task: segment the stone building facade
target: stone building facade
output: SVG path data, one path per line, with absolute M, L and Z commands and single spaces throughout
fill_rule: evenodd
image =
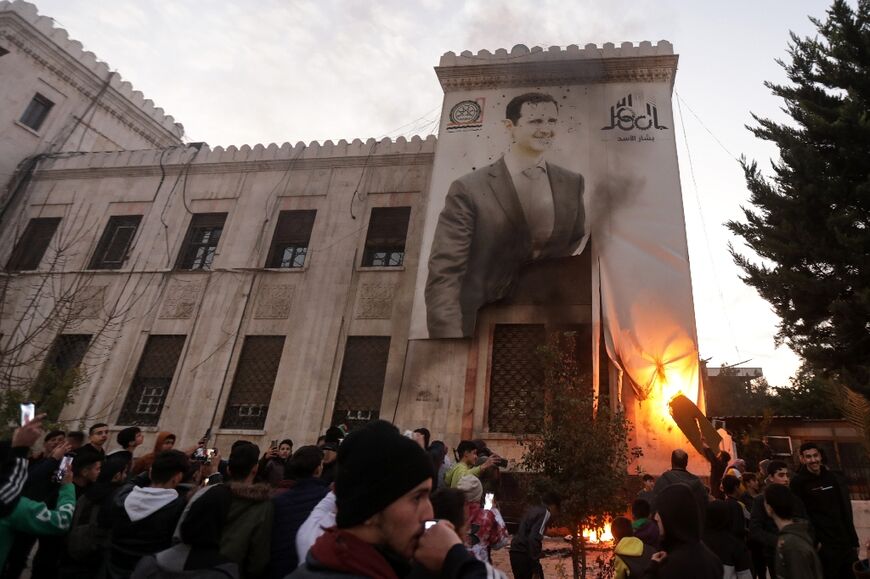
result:
M 532 269 L 509 299 L 482 308 L 474 337 L 455 339 L 411 339 L 411 321 L 438 141 L 435 137 L 213 148 L 203 144 L 181 144 L 181 127 L 168 117 L 23 2 L 0 2 L 0 78 L 21 78 L 13 90 L 5 81 L 0 89 L 1 121 L 15 127 L 0 136 L 0 158 L 24 158 L 42 152 L 8 203 L 0 228 L 0 371 L 4 380 L 23 385 L 49 368 L 75 372 L 80 386 L 60 417 L 72 427 L 106 421 L 114 430 L 137 424 L 150 434 L 169 429 L 188 445 L 210 430 L 221 449 L 239 437 L 262 443 L 287 436 L 300 443 L 312 442 L 328 425 L 342 422 L 353 426 L 380 416 L 407 430 L 424 426 L 452 446 L 461 438 L 482 438 L 505 457 L 519 458 L 517 435 L 527 434 L 541 404 L 533 369 L 536 348 L 553 327 L 577 329 L 584 362 L 595 374 L 594 384 L 607 404 L 623 403 L 636 426 L 632 443 L 648 450 L 645 469 L 664 470 L 671 447 L 686 444 L 672 424 L 665 426 L 608 359 L 601 342 L 592 254 L 588 249 L 557 272 L 545 263 Z M 638 85 L 662 96 L 656 106 L 666 116 L 677 60 L 669 42 L 514 50 L 444 55 L 436 71 L 446 93 L 460 94 L 488 87 L 607 86 L 622 92 Z M 21 118 L 36 93 L 55 100 L 39 131 L 27 127 Z M 674 143 L 661 138 L 663 155 L 677 163 Z M 540 284 L 557 274 L 558 284 Z
M 182 144 L 183 127 L 109 68 L 106 63 L 98 61 L 93 53 L 85 51 L 48 17 L 39 15 L 34 5 L 20 0 L 1 0 L 0 5 L 0 144 L 0 208 L 5 206 L 7 184 L 20 162 L 32 156 L 59 152 L 125 150 L 166 147 Z

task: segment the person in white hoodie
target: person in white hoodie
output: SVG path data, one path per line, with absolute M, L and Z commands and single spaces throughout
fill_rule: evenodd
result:
M 168 548 L 172 545 L 173 532 L 185 506 L 185 499 L 175 490 L 189 470 L 189 459 L 183 452 L 171 450 L 157 454 L 150 470 L 150 481 L 138 478 L 121 489 L 115 501 L 115 511 L 113 515 L 112 538 L 107 563 L 107 576 L 113 579 L 125 579 L 129 577 L 141 558 Z

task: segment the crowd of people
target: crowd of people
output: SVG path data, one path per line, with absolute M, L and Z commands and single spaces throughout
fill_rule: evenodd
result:
M 631 507 L 633 520 L 617 517 L 611 526 L 615 541 L 615 566 L 617 579 L 642 576 L 710 578 L 849 579 L 870 571 L 866 560 L 859 562 L 859 544 L 845 477 L 823 465 L 821 448 L 808 441 L 799 448 L 801 466 L 793 475 L 787 463 L 780 460 L 764 460 L 759 463 L 759 472 L 749 472 L 743 459 L 732 460 L 726 451 L 705 452 L 711 465 L 710 487 L 688 470 L 688 453 L 679 449 L 671 454 L 671 468 L 656 478 L 648 474 L 643 476 L 643 487 Z
M 141 452 L 145 434 L 137 427 L 121 429 L 110 444 L 108 425 L 97 423 L 84 432 L 43 431 L 40 415 L 0 446 L 0 566 L 3 578 L 17 579 L 29 567 L 32 578 L 80 578 L 241 577 L 245 578 L 418 577 L 498 578 L 506 576 L 493 565 L 492 552 L 504 548 L 515 579 L 543 578 L 544 535 L 559 522 L 561 498 L 547 491 L 528 507 L 511 536 L 498 505 L 501 459 L 481 441 L 461 441 L 451 453 L 424 428 L 402 433 L 389 422 L 376 421 L 348 433 L 344 427 L 331 427 L 315 443 L 295 448 L 291 439 L 275 440 L 265 450 L 244 439 L 233 443 L 226 458 L 204 438 L 182 449 L 174 433 L 160 431 L 150 452 Z M 674 450 L 671 471 L 642 477 L 644 487 L 630 508 L 631 516 L 613 519 L 615 577 L 677 578 L 764 577 L 851 578 L 857 543 L 845 482 L 822 464 L 820 450 L 812 444 L 801 447 L 802 467 L 792 479 L 785 463 L 769 461 L 763 478 L 750 473 L 740 461 L 725 464 L 713 493 L 687 469 L 688 454 Z

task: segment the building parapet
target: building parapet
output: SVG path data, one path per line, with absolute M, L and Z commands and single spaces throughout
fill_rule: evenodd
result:
M 92 97 L 103 83 L 110 78 L 109 86 L 117 93 L 118 100 L 124 100 L 170 134 L 174 140 L 180 141 L 184 131 L 183 125 L 154 104 L 152 100 L 146 99 L 140 91 L 134 89 L 130 83 L 121 79 L 118 74 L 112 74 L 108 65 L 98 60 L 94 53 L 85 50 L 80 42 L 70 38 L 66 30 L 54 26 L 52 19 L 39 14 L 36 6 L 22 0 L 0 0 L 0 28 L 6 26 L 11 29 L 5 32 L 0 29 L 0 36 L 5 36 L 23 50 L 40 60 L 49 68 L 63 77 L 70 76 L 46 60 L 44 54 L 36 54 L 33 47 L 28 43 L 16 42 L 15 34 L 12 30 L 16 17 L 24 22 L 40 33 L 51 43 L 94 77 L 89 79 L 92 86 L 84 86 L 71 77 L 67 79 L 79 90 Z M 116 111 L 112 111 L 117 116 L 122 117 Z M 19 21 L 18 29 L 23 31 Z
M 606 43 L 600 47 L 595 44 L 588 44 L 581 48 L 578 44 L 565 47 L 553 46 L 548 48 L 517 45 L 510 50 L 502 48 L 495 51 L 481 50 L 475 54 L 470 51 L 464 51 L 458 55 L 452 52 L 443 54 L 435 71 L 445 91 L 500 86 L 521 86 L 575 84 L 609 82 L 669 82 L 673 85 L 678 59 L 670 42 L 662 40 L 654 44 L 648 40 L 638 43 L 624 42 L 618 47 L 613 43 Z
M 435 150 L 436 136 L 430 135 L 424 139 L 417 135 L 411 138 L 354 140 L 350 142 L 346 140 L 290 144 L 248 145 L 210 148 L 206 145 L 185 145 L 160 149 L 129 151 L 59 154 L 48 157 L 42 161 L 35 175 L 35 179 L 51 179 L 66 178 L 83 173 L 153 173 L 178 171 L 189 164 L 193 172 L 221 172 L 286 170 L 288 161 L 296 168 L 303 169 L 325 166 L 382 166 L 403 163 L 430 163 Z

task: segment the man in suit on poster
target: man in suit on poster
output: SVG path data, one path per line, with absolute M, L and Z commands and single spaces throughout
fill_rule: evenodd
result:
M 557 131 L 559 107 L 552 95 L 532 92 L 512 98 L 506 107 L 504 124 L 511 136 L 511 146 L 497 162 L 460 177 L 452 183 L 436 227 L 429 262 L 429 272 L 425 290 L 429 338 L 469 337 L 473 334 L 478 308 L 508 295 L 523 265 L 535 260 L 571 256 L 579 246 L 586 232 L 583 198 L 584 182 L 582 175 L 545 161 L 545 153 L 551 149 Z

